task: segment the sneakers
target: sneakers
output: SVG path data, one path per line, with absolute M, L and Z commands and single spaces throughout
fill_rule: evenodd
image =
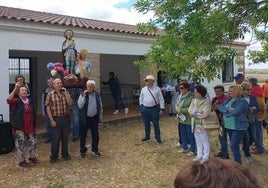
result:
M 182 149 L 177 152 L 181 153 L 185 153 L 189 151 L 187 150 Z
M 150 138 L 146 138 L 146 137 L 142 139 L 141 138 L 141 142 L 146 142 L 150 140 Z
M 129 109 L 127 108 L 125 108 L 124 111 L 126 115 L 129 113 Z
M 200 157 L 196 156 L 193 160 L 195 163 L 195 161 L 199 161 L 202 160 L 202 157 Z
M 20 161 L 19 166 L 25 168 L 31 167 L 31 165 L 25 161 L 21 162 Z
M 178 142 L 176 145 L 176 147 L 180 147 L 182 145 Z
M 38 164 L 41 162 L 35 157 L 36 158 L 29 158 L 29 160 L 31 163 Z
M 250 157 L 252 156 L 248 156 L 247 158 L 246 156 L 246 162 L 250 164 L 254 163 L 253 162 L 252 158 Z
M 116 110 L 112 113 L 116 115 L 119 114 L 119 110 Z
M 189 156 L 194 156 L 195 154 L 195 153 L 191 151 L 186 155 Z
M 156 139 L 157 143 L 161 145 L 162 144 L 162 140 L 160 139 Z
M 92 154 L 93 155 L 97 157 L 101 156 L 101 154 L 97 151 L 93 151 L 91 152 Z

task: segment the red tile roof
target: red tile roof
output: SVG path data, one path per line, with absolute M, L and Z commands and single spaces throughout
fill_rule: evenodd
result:
M 117 32 L 133 34 L 144 35 L 149 35 L 154 36 L 157 34 L 152 34 L 139 31 L 136 26 L 132 25 L 116 23 L 112 22 L 102 21 L 84 18 L 75 17 L 51 13 L 41 12 L 23 9 L 0 6 L 0 19 L 7 19 L 24 20 L 28 22 L 40 22 L 48 24 L 53 24 L 64 25 L 68 26 L 84 28 L 97 30 L 101 30 L 113 32 Z

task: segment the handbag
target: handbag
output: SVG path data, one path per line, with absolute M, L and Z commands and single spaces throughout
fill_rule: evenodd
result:
M 206 118 L 202 119 L 202 125 L 203 129 L 208 130 L 218 130 L 220 128 L 220 124 L 216 113 L 214 112 L 216 111 L 211 111 L 213 112 L 210 112 L 208 116 Z

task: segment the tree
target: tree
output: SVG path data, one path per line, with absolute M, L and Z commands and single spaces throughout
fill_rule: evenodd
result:
M 182 0 L 139 0 L 133 5 L 137 11 L 145 14 L 150 11 L 153 11 L 155 16 L 147 23 L 143 23 L 136 25 L 141 31 L 157 33 L 161 28 L 162 34 L 157 36 L 155 43 L 151 47 L 149 51 L 145 56 L 145 60 L 135 62 L 141 68 L 147 67 L 153 64 L 157 66 L 160 70 L 164 70 L 172 77 L 179 75 L 185 75 L 191 77 L 195 80 L 206 78 L 210 81 L 216 77 L 220 78 L 220 72 L 224 62 L 232 59 L 236 56 L 236 52 L 232 48 L 232 41 L 244 38 L 247 33 L 252 33 L 252 39 L 266 39 L 265 44 L 267 44 L 268 37 L 266 31 L 266 26 L 268 18 L 267 1 L 241 0 L 234 0 L 230 1 L 222 0 L 217 1 L 213 0 L 194 0 L 190 1 Z M 256 52 L 251 52 L 254 63 L 258 60 L 259 54 Z M 267 60 L 268 54 L 266 56 L 260 60 Z M 268 44 L 265 50 L 268 52 Z

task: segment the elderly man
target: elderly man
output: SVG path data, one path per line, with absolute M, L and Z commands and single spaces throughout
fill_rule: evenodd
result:
M 155 138 L 158 144 L 162 144 L 162 142 L 160 134 L 159 119 L 159 115 L 162 115 L 164 110 L 164 100 L 160 88 L 156 86 L 154 86 L 154 76 L 150 75 L 148 75 L 145 79 L 145 87 L 142 88 L 139 100 L 140 108 L 144 124 L 145 124 L 145 137 L 141 140 L 142 142 L 149 141 L 150 139 L 150 122 L 152 122 L 154 126 L 153 125 L 154 128 Z
M 87 149 L 85 146 L 88 129 L 91 129 L 92 145 L 91 143 L 92 149 L 92 153 L 93 155 L 98 157 L 101 155 L 98 150 L 99 140 L 98 124 L 102 118 L 103 109 L 102 106 L 102 102 L 100 96 L 100 94 L 96 91 L 95 90 L 96 84 L 94 80 L 88 80 L 86 84 L 86 90 L 79 96 L 77 104 L 78 104 L 79 112 L 79 122 L 80 128 L 79 126 L 80 136 L 80 155 L 83 159 L 86 155 Z
M 61 79 L 58 78 L 53 81 L 53 84 L 54 90 L 49 93 L 48 94 L 46 100 L 46 106 L 47 114 L 50 120 L 51 126 L 51 140 L 52 138 L 50 162 L 53 163 L 57 162 L 58 157 L 60 140 L 62 143 L 62 156 L 64 160 L 71 160 L 71 158 L 68 151 L 68 136 L 70 124 L 70 115 L 69 106 L 73 104 L 71 103 L 73 102 L 71 97 L 66 89 L 62 87 L 62 83 Z
M 224 101 L 227 97 L 227 96 L 224 92 L 224 87 L 221 85 L 217 85 L 214 87 L 214 91 L 215 95 L 212 99 L 212 108 L 216 113 L 221 126 L 219 132 L 219 136 L 218 136 L 220 143 L 221 147 L 221 151 L 217 154 L 216 153 L 215 157 L 219 157 L 225 159 L 229 159 L 227 144 L 227 131 L 225 127 L 224 126 L 223 120 L 223 116 L 221 112 L 219 111 L 219 107 Z

